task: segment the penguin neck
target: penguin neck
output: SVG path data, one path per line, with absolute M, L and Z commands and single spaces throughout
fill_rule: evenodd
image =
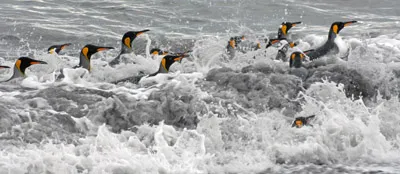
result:
M 287 39 L 287 35 L 286 35 L 281 32 L 278 34 L 278 39 Z
M 296 58 L 293 63 L 294 68 L 301 68 L 302 64 L 301 60 L 299 59 L 301 58 Z
M 171 63 L 170 63 L 165 59 L 163 58 L 161 61 L 159 68 L 160 69 L 156 72 L 152 74 L 151 75 L 151 76 L 155 75 L 159 73 L 168 73 L 169 71 L 169 69 L 173 62 Z
M 25 77 L 26 76 L 24 72 L 25 72 L 25 68 L 24 68 L 20 70 L 15 66 L 14 67 L 13 74 L 10 79 L 6 80 L 8 81 L 16 78 L 23 77 Z
M 120 55 L 133 52 L 132 48 L 127 47 L 124 43 L 125 42 L 121 42 L 121 50 Z M 132 43 L 131 44 L 132 46 Z
M 86 58 L 81 52 L 80 56 L 80 60 L 79 67 L 85 68 L 86 69 L 90 72 L 91 71 L 90 60 L 90 55 L 89 58 Z
M 328 42 L 334 42 L 335 38 L 336 40 L 337 35 L 338 34 L 334 33 L 332 29 L 329 31 L 328 40 Z

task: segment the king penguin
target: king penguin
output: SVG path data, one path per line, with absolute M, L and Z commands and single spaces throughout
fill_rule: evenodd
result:
M 304 126 L 313 126 L 309 123 L 315 118 L 315 115 L 310 115 L 312 116 L 304 117 L 297 117 L 294 121 L 292 125 L 292 127 L 300 128 Z
M 65 43 L 67 44 L 58 45 L 54 45 L 49 47 L 48 49 L 48 53 L 51 54 L 55 54 L 53 53 L 59 54 L 60 52 L 61 51 L 66 48 L 66 47 L 71 45 L 71 43 Z
M 109 63 L 110 66 L 115 66 L 115 65 L 120 63 L 121 61 L 121 55 L 133 52 L 132 46 L 132 42 L 133 42 L 135 38 L 144 33 L 149 31 L 151 30 L 145 29 L 147 30 L 137 31 L 130 31 L 125 33 L 122 38 L 121 43 L 121 50 L 118 56 L 111 61 Z
M 281 39 L 287 39 L 288 35 L 288 31 L 293 27 L 297 25 L 297 24 L 301 24 L 303 22 L 282 22 L 282 23 L 279 28 L 278 31 L 278 37 L 276 38 Z
M 307 56 L 312 60 L 319 58 L 330 53 L 336 54 L 339 51 L 337 45 L 335 44 L 335 40 L 340 31 L 345 27 L 346 27 L 354 23 L 357 23 L 357 21 L 350 21 L 346 22 L 335 22 L 331 25 L 328 36 L 328 40 L 325 43 L 325 44 L 318 48 L 317 48 L 313 51 L 309 51 L 309 53 L 307 53 Z
M 7 80 L 5 82 L 21 77 L 26 77 L 25 72 L 26 68 L 27 68 L 32 65 L 39 64 L 47 64 L 46 62 L 29 58 L 30 57 L 20 57 L 15 63 L 14 68 L 13 75 Z
M 171 65 L 176 62 L 181 62 L 184 57 L 189 56 L 185 53 L 176 53 L 178 54 L 169 55 L 165 55 L 162 59 L 160 63 L 158 71 L 157 71 L 154 73 L 148 75 L 148 77 L 155 76 L 160 73 L 168 73 Z M 139 75 L 126 78 L 117 81 L 111 82 L 115 84 L 116 84 L 120 82 L 129 82 L 137 84 L 145 75 L 141 74 L 139 74 Z
M 235 56 L 236 52 L 235 48 L 236 50 L 236 39 L 233 37 L 232 36 L 228 42 L 228 46 L 227 44 L 226 49 L 228 55 L 230 59 L 233 59 Z
M 304 52 L 304 53 L 296 51 L 297 52 L 293 52 L 290 56 L 289 64 L 290 70 L 290 74 L 294 75 L 300 78 L 304 81 L 308 76 L 308 71 L 304 65 L 303 64 L 304 61 L 306 56 L 304 55 L 308 53 L 308 51 Z M 311 50 L 309 51 L 314 51 L 312 50 Z
M 89 44 L 86 44 L 82 49 L 80 53 L 80 60 L 79 65 L 74 67 L 75 68 L 81 67 L 87 69 L 90 73 L 91 69 L 91 56 L 96 53 L 100 51 L 108 50 L 111 49 L 115 49 L 112 47 L 102 47 Z
M 290 29 L 298 24 L 300 24 L 303 22 L 283 22 L 280 26 L 278 30 L 278 38 L 276 38 L 280 40 L 281 45 L 278 49 L 278 53 L 275 59 L 278 60 L 287 61 L 286 54 L 290 46 L 290 48 L 292 48 L 296 46 L 297 44 L 288 40 L 288 33 Z

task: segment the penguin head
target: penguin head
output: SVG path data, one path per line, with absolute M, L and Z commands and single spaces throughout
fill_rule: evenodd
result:
M 295 68 L 300 68 L 302 65 L 303 59 L 304 61 L 305 55 L 303 53 L 299 52 L 293 52 L 290 57 L 290 61 L 289 62 L 290 68 L 294 67 Z
M 245 36 L 243 35 L 241 36 L 237 36 L 233 37 L 236 43 L 237 44 L 238 44 L 245 40 Z
M 333 33 L 337 35 L 343 28 L 348 26 L 354 23 L 357 23 L 357 21 L 349 21 L 345 22 L 335 22 L 331 25 L 330 32 L 331 33 Z
M 25 76 L 25 72 L 26 68 L 27 68 L 32 65 L 39 64 L 47 64 L 46 62 L 29 58 L 30 57 L 20 57 L 16 62 L 14 66 L 14 73 L 13 77 Z M 21 75 L 16 75 L 19 74 Z
M 151 30 L 145 29 L 147 30 L 137 31 L 129 31 L 124 34 L 122 38 L 122 45 L 127 48 L 130 49 L 132 49 L 132 43 L 135 38 L 144 33 L 149 31 Z
M 176 62 L 181 62 L 182 60 L 186 55 L 186 54 L 182 53 L 184 54 L 168 55 L 164 56 L 162 60 L 161 61 L 161 65 L 163 69 L 167 72 L 168 72 L 171 65 Z
M 80 67 L 82 67 L 89 70 L 89 71 L 91 70 L 90 65 L 90 60 L 92 55 L 100 51 L 108 50 L 111 49 L 115 49 L 112 47 L 102 47 L 89 44 L 83 47 L 80 54 Z
M 273 45 L 274 44 L 278 43 L 281 39 L 266 39 L 265 42 L 267 42 L 266 48 L 267 48 Z
M 298 45 L 298 43 L 296 42 L 291 42 L 290 41 L 289 46 L 292 48 Z
M 65 44 L 59 45 L 55 45 L 51 46 L 48 48 L 48 52 L 49 54 L 53 54 L 55 53 L 59 54 L 60 51 L 64 49 L 66 49 L 64 48 L 71 45 L 71 43 L 67 43 Z
M 236 39 L 232 37 L 231 37 L 228 43 L 228 47 L 233 48 L 237 47 L 236 46 Z
M 301 22 L 283 22 L 280 27 L 278 31 L 278 38 L 280 38 L 287 35 L 287 34 L 290 29 L 298 24 L 301 24 Z
M 304 126 L 311 126 L 310 122 L 314 117 L 315 119 L 315 115 L 310 115 L 312 116 L 304 117 L 297 117 L 294 121 L 292 125 L 292 127 L 300 128 Z

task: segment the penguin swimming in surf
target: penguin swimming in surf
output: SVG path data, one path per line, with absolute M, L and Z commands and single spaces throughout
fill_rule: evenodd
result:
M 314 50 L 310 50 L 303 52 L 298 52 L 298 51 L 291 53 L 289 62 L 289 66 L 290 68 L 289 73 L 296 76 L 300 78 L 304 81 L 308 76 L 308 70 L 303 63 L 304 62 L 306 58 L 305 53 L 306 55 L 309 51 L 313 51 Z
M 278 31 L 278 37 L 276 38 L 281 39 L 287 39 L 288 35 L 288 31 L 293 27 L 297 25 L 297 24 L 301 24 L 303 22 L 282 22 L 282 23 L 279 28 Z
M 235 48 L 236 50 L 236 39 L 233 37 L 232 36 L 228 42 L 228 46 L 227 44 L 226 49 L 228 55 L 230 59 L 233 59 L 235 56 L 236 52 Z
M 278 35 L 277 39 L 281 40 L 280 41 L 280 47 L 278 48 L 278 52 L 276 57 L 275 60 L 278 60 L 287 61 L 286 54 L 290 46 L 290 48 L 292 48 L 298 45 L 294 42 L 288 40 L 288 33 L 290 29 L 298 24 L 300 24 L 303 22 L 283 22 L 280 26 L 278 30 Z
M 133 52 L 132 46 L 132 42 L 133 42 L 135 38 L 144 33 L 149 31 L 151 30 L 145 29 L 147 30 L 137 31 L 130 31 L 125 33 L 122 38 L 121 43 L 121 50 L 118 56 L 111 61 L 109 63 L 110 67 L 111 65 L 112 67 L 121 62 L 121 55 Z
M 54 45 L 49 47 L 48 49 L 48 53 L 51 54 L 55 54 L 53 53 L 59 54 L 60 52 L 61 51 L 66 48 L 66 47 L 71 45 L 71 43 L 65 43 L 67 44 L 58 45 Z
M 317 59 L 321 57 L 330 53 L 336 54 L 339 50 L 336 44 L 335 45 L 335 40 L 340 31 L 345 27 L 346 27 L 354 23 L 357 23 L 357 21 L 349 21 L 347 22 L 335 22 L 331 25 L 328 36 L 328 40 L 325 43 L 325 44 L 318 48 L 317 48 L 313 51 L 309 51 L 307 54 L 307 55 L 310 59 L 311 60 Z
M 292 127 L 300 128 L 304 126 L 313 126 L 309 123 L 315 118 L 315 115 L 310 115 L 312 116 L 304 117 L 297 117 L 294 121 L 292 125 Z
M 30 57 L 21 57 L 15 62 L 13 74 L 8 80 L 4 81 L 5 82 L 21 77 L 26 77 L 25 72 L 26 68 L 30 67 L 31 65 L 40 64 L 47 64 L 46 62 L 29 58 Z M 1 66 L 3 67 L 10 68 L 6 66 L 5 66 Z
M 77 68 L 81 67 L 87 69 L 90 73 L 91 69 L 91 56 L 98 52 L 111 49 L 115 49 L 112 47 L 102 47 L 89 44 L 86 44 L 82 49 L 80 53 L 80 60 L 79 65 L 78 65 L 73 68 Z
M 189 56 L 185 53 L 180 53 L 176 54 L 170 55 L 165 55 L 162 59 L 160 63 L 159 70 L 154 73 L 148 75 L 148 77 L 155 76 L 160 73 L 168 73 L 171 65 L 176 62 L 181 62 L 184 57 Z M 116 84 L 120 82 L 126 82 L 137 83 L 146 75 L 142 74 L 138 74 L 140 75 L 130 77 L 113 82 L 112 83 Z
M 87 72 L 91 72 L 92 68 L 91 67 L 91 56 L 98 52 L 107 50 L 114 49 L 113 47 L 105 47 L 97 46 L 90 44 L 86 44 L 81 50 L 79 58 L 80 59 L 79 64 L 79 65 L 73 67 L 74 69 L 79 68 L 83 68 L 87 70 L 89 71 Z M 65 77 L 64 74 L 63 69 L 60 69 L 60 71 L 56 78 L 59 80 Z M 83 76 L 82 74 L 81 76 Z

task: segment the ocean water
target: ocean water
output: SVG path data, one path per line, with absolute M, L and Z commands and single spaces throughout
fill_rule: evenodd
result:
M 98 173 L 127 174 L 136 173 L 215 173 L 219 174 L 232 173 L 400 173 L 400 10 L 400 0 L 332 0 L 328 1 L 316 0 L 297 1 L 293 0 L 270 1 L 252 0 L 91 0 L 1 0 L 0 5 L 0 65 L 12 66 L 18 57 L 27 56 L 48 62 L 48 65 L 35 65 L 27 68 L 27 78 L 11 82 L 0 83 L 0 173 L 19 174 L 45 173 L 49 174 Z M 303 21 L 289 31 L 291 39 L 300 42 L 292 51 L 315 48 L 326 40 L 331 22 L 352 20 L 360 22 L 342 30 L 337 41 L 340 51 L 338 55 L 329 55 L 322 58 L 321 62 L 327 65 L 309 69 L 310 77 L 304 80 L 290 74 L 287 62 L 274 61 L 277 49 L 273 47 L 256 51 L 238 52 L 232 60 L 228 59 L 225 52 L 226 44 L 230 37 L 245 35 L 248 42 L 256 42 L 268 37 L 276 37 L 278 26 L 284 21 Z M 170 73 L 142 79 L 139 84 L 125 83 L 114 84 L 110 82 L 137 74 L 138 72 L 151 73 L 158 69 L 160 57 L 152 58 L 145 52 L 155 47 L 174 52 L 192 50 L 191 56 L 172 66 Z M 137 63 L 120 64 L 113 68 L 105 65 L 119 54 L 121 36 L 127 31 L 151 29 L 134 41 L 135 53 L 126 56 Z M 117 47 L 116 49 L 95 54 L 92 58 L 92 73 L 85 73 L 84 69 L 70 69 L 78 63 L 79 50 L 86 44 Z M 311 127 L 291 128 L 294 117 L 316 115 Z M 60 55 L 50 55 L 46 52 L 49 45 L 71 43 Z M 53 74 L 63 67 L 66 78 L 56 81 Z M 0 70 L 0 82 L 12 75 L 12 70 Z M 347 62 L 338 58 L 349 52 Z

